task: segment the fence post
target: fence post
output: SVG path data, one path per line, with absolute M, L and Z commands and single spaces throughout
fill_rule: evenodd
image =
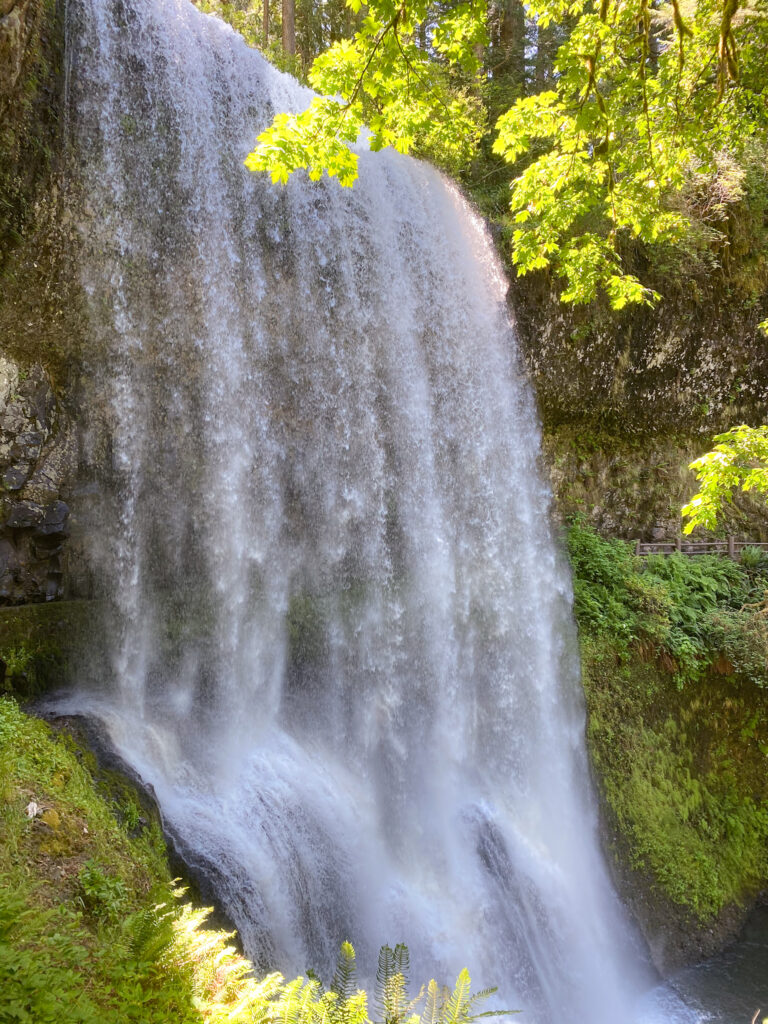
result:
M 635 541 L 635 556 L 640 556 L 640 547 L 641 543 L 639 539 Z
M 735 537 L 728 535 L 728 555 L 731 559 L 736 560 Z
M 676 540 L 676 544 L 677 552 L 680 553 L 682 552 L 682 538 L 679 534 Z

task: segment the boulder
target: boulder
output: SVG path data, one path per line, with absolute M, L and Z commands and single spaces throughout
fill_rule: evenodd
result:
M 3 474 L 2 479 L 2 484 L 5 489 L 9 491 L 16 491 L 22 488 L 30 475 L 31 467 L 28 463 L 22 463 L 20 462 L 10 466 Z
M 5 526 L 13 530 L 28 529 L 37 526 L 43 522 L 44 516 L 44 510 L 40 505 L 32 501 L 27 500 L 16 503 L 12 506 L 11 513 L 6 521 Z
M 69 516 L 69 508 L 67 504 L 61 500 L 57 500 L 44 507 L 42 521 L 36 528 L 36 534 L 43 536 L 65 534 L 67 521 Z

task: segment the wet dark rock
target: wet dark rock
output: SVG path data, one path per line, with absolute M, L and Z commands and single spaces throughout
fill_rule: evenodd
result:
M 66 534 L 66 526 L 69 515 L 69 506 L 64 502 L 60 500 L 51 503 L 44 508 L 42 522 L 36 529 L 36 533 L 44 536 L 60 534 Z
M 63 538 L 59 535 L 49 536 L 35 537 L 32 546 L 32 553 L 35 558 L 39 560 L 50 559 L 62 553 L 63 549 Z
M 44 434 L 40 431 L 31 431 L 18 434 L 10 448 L 10 455 L 12 459 L 33 462 L 38 458 L 41 452 L 44 439 Z
M 18 561 L 14 546 L 7 540 L 0 538 L 0 602 L 9 598 L 13 591 L 15 573 L 18 569 Z
M 52 383 L 45 369 L 39 363 L 23 366 L 4 354 L 0 354 L 0 538 L 4 553 L 0 568 L 0 605 L 44 602 L 60 597 L 64 589 L 64 570 L 68 570 L 68 558 L 65 546 L 70 534 L 70 509 L 63 497 L 76 478 L 78 466 L 78 447 L 75 430 L 69 418 L 58 408 Z
M 34 502 L 30 501 L 22 501 L 13 505 L 11 513 L 6 521 L 5 525 L 11 529 L 28 529 L 41 524 L 44 518 L 44 511 L 42 507 Z
M 21 74 L 28 34 L 27 19 L 28 0 L 9 7 L 9 0 L 4 0 L 1 9 L 4 13 L 0 18 L 0 95 L 11 94 Z
M 46 582 L 45 595 L 45 601 L 51 601 L 56 600 L 62 596 L 62 573 L 59 571 L 49 571 Z
M 35 419 L 39 429 L 49 430 L 53 423 L 55 408 L 55 398 L 46 374 L 40 365 L 32 367 L 27 378 L 18 386 L 18 393 L 24 401 L 29 416 Z
M 4 413 L 0 419 L 0 432 L 12 438 L 22 433 L 29 424 L 29 421 L 25 414 L 23 406 L 21 402 L 15 401 L 7 407 Z
M 29 464 L 22 463 L 18 463 L 9 467 L 4 473 L 2 477 L 2 483 L 5 489 L 9 491 L 16 491 L 21 489 L 26 482 L 30 474 L 31 468 Z

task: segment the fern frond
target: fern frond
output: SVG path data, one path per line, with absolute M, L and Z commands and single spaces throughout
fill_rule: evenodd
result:
M 483 1018 L 505 1016 L 516 1014 L 523 1011 L 517 1010 L 501 1009 L 499 1010 L 493 1010 L 485 1011 L 481 1013 L 473 1015 L 467 1018 L 470 1021 L 478 1020 Z
M 488 998 L 499 990 L 497 986 L 492 987 L 480 990 L 472 995 L 468 1001 L 469 1005 L 472 1006 L 477 1002 Z
M 468 971 L 465 967 L 459 974 L 453 992 L 448 1001 L 444 1004 L 441 1015 L 442 1024 L 463 1024 L 467 1019 L 468 1000 L 470 993 L 471 979 Z
M 440 989 L 436 981 L 433 979 L 428 982 L 426 1000 L 425 1005 L 420 1018 L 420 1024 L 439 1024 L 442 1001 Z
M 299 1024 L 300 1018 L 301 992 L 304 985 L 304 977 L 299 977 L 287 983 L 284 987 L 280 997 L 276 1004 L 276 1020 L 281 1024 Z
M 315 1016 L 318 1004 L 323 998 L 320 992 L 320 983 L 315 979 L 308 979 L 298 993 L 298 1020 L 299 1024 L 311 1024 Z
M 356 956 L 354 948 L 350 942 L 346 941 L 341 945 L 337 960 L 336 969 L 331 983 L 330 990 L 338 995 L 340 1003 L 344 1003 L 351 998 L 357 988 L 356 981 Z
M 406 1012 L 407 996 L 405 977 L 398 971 L 389 978 L 384 994 L 385 1004 L 385 1024 L 400 1024 Z
M 410 1001 L 404 1008 L 403 1013 L 406 1018 L 410 1018 L 418 1005 L 424 997 L 426 987 L 422 986 L 417 996 Z M 415 1020 L 419 1019 L 418 1015 L 416 1015 Z
M 343 1024 L 368 1024 L 368 1013 L 367 996 L 366 992 L 362 990 L 358 990 L 347 999 L 344 1006 L 344 1020 Z
M 305 977 L 309 980 L 317 981 L 320 987 L 320 991 L 324 991 L 323 983 L 316 971 L 311 968 L 307 968 L 305 972 Z
M 377 986 L 381 988 L 382 992 L 388 980 L 397 970 L 395 963 L 395 955 L 394 950 L 386 944 L 381 946 L 378 956 L 377 974 L 376 978 Z
M 386 943 L 379 949 L 374 1000 L 379 1024 L 384 1024 L 387 1020 L 387 991 L 392 977 L 396 972 L 394 950 Z
M 409 983 L 410 965 L 410 958 L 408 946 L 403 943 L 398 943 L 395 947 L 393 954 L 394 966 L 396 971 L 402 975 L 405 980 L 406 989 Z

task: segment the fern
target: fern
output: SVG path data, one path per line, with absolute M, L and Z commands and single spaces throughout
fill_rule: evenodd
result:
M 407 989 L 410 964 L 408 947 L 399 943 L 394 949 L 386 945 L 381 948 L 379 955 L 376 984 L 376 1003 L 380 1018 L 379 1024 L 466 1024 L 487 1017 L 508 1015 L 520 1011 L 494 1010 L 474 1013 L 476 1005 L 495 993 L 497 988 L 487 988 L 473 994 L 470 990 L 471 980 L 467 969 L 461 970 L 453 990 L 440 986 L 433 978 L 415 999 L 409 1002 Z M 414 1015 L 413 1011 L 425 996 L 425 1004 L 420 1016 Z
M 444 995 L 445 989 L 441 990 L 436 981 L 432 978 L 427 985 L 425 1005 L 420 1018 L 420 1024 L 440 1024 L 441 1014 L 441 1009 L 444 1002 Z
M 469 973 L 466 968 L 459 973 L 453 992 L 441 1011 L 441 1024 L 463 1024 L 468 1018 L 468 1005 L 471 981 Z
M 409 955 L 407 947 L 403 944 L 399 944 L 393 949 L 388 945 L 382 946 L 379 953 L 376 983 L 376 1004 L 381 1024 L 401 1024 L 408 1010 L 408 996 L 407 992 L 409 968 Z
M 347 1002 L 356 990 L 356 956 L 354 948 L 347 940 L 341 946 L 338 956 L 336 968 L 330 987 L 331 991 L 336 993 L 340 1003 Z

